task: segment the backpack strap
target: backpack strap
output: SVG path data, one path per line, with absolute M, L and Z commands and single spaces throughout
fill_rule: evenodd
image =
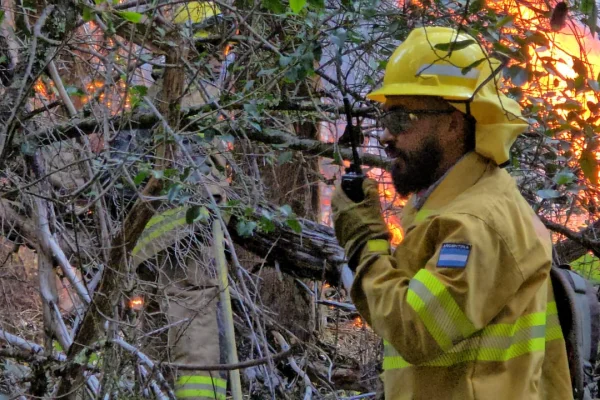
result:
M 570 270 L 565 270 L 569 275 L 569 277 L 573 283 L 573 287 L 575 292 L 575 302 L 581 318 L 581 323 L 579 327 L 580 332 L 581 342 L 579 343 L 581 351 L 581 355 L 584 361 L 590 360 L 592 356 L 591 349 L 591 339 L 592 333 L 591 326 L 590 303 L 588 300 L 586 283 L 583 277 Z
M 590 283 L 567 266 L 553 266 L 551 270 L 551 276 L 561 324 L 569 356 L 569 366 L 575 399 L 585 399 L 590 398 L 590 391 L 595 392 L 595 385 L 593 377 L 593 371 L 597 355 L 600 332 L 600 304 Z
M 573 288 L 573 284 L 567 269 L 561 267 L 553 266 L 550 273 L 557 306 L 560 323 L 567 349 L 569 369 L 571 376 L 571 381 L 575 400 L 582 400 L 584 393 L 584 383 L 582 359 L 580 346 L 582 330 L 580 327 L 581 323 L 580 318 L 577 317 L 578 310 L 575 292 Z

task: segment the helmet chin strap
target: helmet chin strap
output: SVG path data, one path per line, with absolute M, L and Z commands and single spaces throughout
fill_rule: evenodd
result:
M 489 76 L 480 83 L 474 91 L 472 95 L 469 99 L 463 100 L 458 100 L 448 101 L 450 104 L 455 103 L 460 103 L 465 104 L 466 112 L 464 113 L 468 116 L 471 116 L 471 110 L 470 105 L 474 98 L 477 94 L 491 79 L 495 78 L 508 63 L 508 59 L 506 57 L 492 72 Z
M 451 104 L 454 103 L 465 104 L 465 116 L 467 123 L 472 124 L 472 129 L 475 130 L 476 121 L 471 112 L 471 104 L 479 91 L 489 82 L 496 77 L 507 64 L 509 59 L 504 59 L 492 72 L 489 76 L 480 83 L 474 91 L 472 95 L 469 99 L 456 101 L 447 101 Z M 510 164 L 510 160 L 509 160 L 499 165 L 500 168 L 504 168 Z

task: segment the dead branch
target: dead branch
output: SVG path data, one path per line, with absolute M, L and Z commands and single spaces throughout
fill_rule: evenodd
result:
M 187 370 L 210 371 L 228 371 L 249 368 L 255 366 L 267 364 L 269 359 L 275 361 L 285 358 L 291 355 L 293 351 L 293 347 L 282 352 L 266 357 L 254 360 L 250 360 L 233 364 L 198 365 L 173 363 L 164 363 L 162 364 L 177 368 L 179 370 Z
M 157 378 L 163 389 L 167 392 L 168 396 L 171 400 L 175 400 L 176 396 L 160 371 L 156 369 L 156 365 L 150 358 L 135 347 L 126 342 L 121 339 L 112 339 L 112 342 L 118 345 L 122 348 L 135 356 L 145 365 L 150 369 Z
M 158 200 L 147 201 L 159 194 L 163 186 L 163 181 L 152 177 L 131 210 L 127 215 L 122 228 L 113 239 L 107 267 L 104 272 L 92 306 L 88 308 L 82 324 L 75 336 L 74 343 L 69 350 L 68 356 L 70 364 L 59 386 L 58 395 L 67 395 L 72 392 L 72 387 L 80 384 L 82 377 L 82 370 L 78 364 L 74 362 L 75 356 L 92 344 L 101 331 L 101 322 L 106 316 L 111 316 L 120 296 L 118 294 L 119 284 L 128 264 L 127 256 L 130 254 L 148 222 L 154 214 L 158 204 Z M 179 109 L 183 87 L 183 75 L 177 66 L 184 50 L 180 48 L 172 48 L 166 58 L 167 64 L 175 66 L 166 68 L 163 88 L 161 94 L 160 111 L 169 125 L 178 126 L 180 121 Z M 170 165 L 172 146 L 166 142 L 167 132 L 163 129 L 159 129 L 156 134 L 163 133 L 162 145 L 157 148 L 158 169 L 164 170 Z
M 540 218 L 547 228 L 568 238 L 555 246 L 560 262 L 567 263 L 571 262 L 580 257 L 588 251 L 592 251 L 597 257 L 600 257 L 600 240 L 594 240 L 587 237 L 594 232 L 600 227 L 600 221 L 596 222 L 587 228 L 577 232 L 572 231 L 566 227 L 557 223 L 551 221 L 541 216 Z

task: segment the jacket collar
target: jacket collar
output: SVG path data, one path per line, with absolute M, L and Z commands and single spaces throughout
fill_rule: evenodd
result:
M 413 224 L 421 221 L 453 201 L 456 197 L 475 184 L 481 177 L 488 167 L 490 161 L 475 152 L 471 152 L 462 157 L 442 178 L 428 189 L 420 194 L 414 194 L 410 197 L 405 206 L 402 213 L 401 222 L 403 229 L 406 232 Z

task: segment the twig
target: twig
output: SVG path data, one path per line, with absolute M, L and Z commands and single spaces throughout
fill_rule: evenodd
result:
M 243 369 L 266 364 L 271 360 L 275 361 L 289 356 L 293 353 L 293 348 L 289 348 L 284 351 L 271 356 L 258 359 L 245 361 L 234 364 L 197 365 L 189 364 L 167 363 L 163 363 L 160 365 L 168 365 L 172 367 L 175 367 L 180 370 L 216 371 L 227 371 Z
M 288 356 L 288 361 L 292 369 L 303 379 L 305 386 L 305 393 L 304 400 L 310 400 L 312 397 L 312 391 L 316 390 L 307 374 L 298 366 L 295 360 L 292 356 Z M 271 332 L 280 346 L 284 350 L 289 350 L 290 346 L 279 332 L 273 331 Z
M 169 397 L 164 394 L 158 385 L 153 379 L 149 379 L 149 383 L 156 397 L 160 400 L 165 400 L 169 398 Z M 140 365 L 140 367 L 141 375 L 145 378 L 146 378 L 150 375 L 143 365 Z
M 77 114 L 77 111 L 70 98 L 64 86 L 61 78 L 59 74 L 54 61 L 50 61 L 48 65 L 48 70 L 49 74 L 55 85 L 58 90 L 59 95 L 63 103 L 67 109 L 71 117 Z
M 374 397 L 378 394 L 375 392 L 371 392 L 363 394 L 349 397 L 340 398 L 340 400 L 356 400 L 363 399 L 367 398 Z
M 592 240 L 586 237 L 579 233 L 572 231 L 566 227 L 557 223 L 551 221 L 540 215 L 541 220 L 547 228 L 551 230 L 561 234 L 567 238 L 576 242 L 591 250 L 596 256 L 600 256 L 600 240 Z
M 37 21 L 34 27 L 34 34 L 31 40 L 30 53 L 29 60 L 23 76 L 24 80 L 20 87 L 15 100 L 13 103 L 14 106 L 10 116 L 4 123 L 4 127 L 3 131 L 0 135 L 0 158 L 4 157 L 9 147 L 11 147 L 11 143 L 13 136 L 12 129 L 13 122 L 16 117 L 18 112 L 21 108 L 20 105 L 24 98 L 24 93 L 26 86 L 29 90 L 30 84 L 26 83 L 30 76 L 36 59 L 37 43 L 37 39 L 41 34 L 41 29 L 44 25 L 46 20 L 55 8 L 55 5 L 48 5 L 42 12 Z
M 168 395 L 169 399 L 174 400 L 177 398 L 164 377 L 155 366 L 154 362 L 147 356 L 135 347 L 119 338 L 117 338 L 110 341 L 116 344 L 137 357 L 143 363 L 154 372 L 159 382 Z
M 15 346 L 21 349 L 21 350 L 29 352 L 33 354 L 44 354 L 44 348 L 38 344 L 28 341 L 17 336 L 0 329 L 0 339 L 3 340 L 10 345 Z M 59 354 L 54 357 L 59 361 L 65 361 L 67 357 L 63 354 Z
M 320 304 L 326 305 L 343 309 L 349 311 L 356 312 L 357 310 L 355 306 L 351 304 L 347 303 L 343 303 L 329 300 L 317 300 L 317 303 Z

